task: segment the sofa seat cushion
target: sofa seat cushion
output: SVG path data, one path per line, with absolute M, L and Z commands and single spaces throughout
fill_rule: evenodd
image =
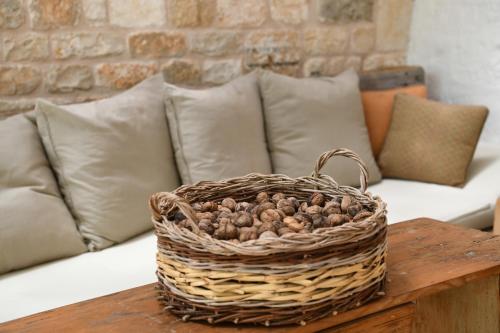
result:
M 368 191 L 381 197 L 388 205 L 388 220 L 389 224 L 420 217 L 427 217 L 459 224 L 469 227 L 480 229 L 490 227 L 492 223 L 493 210 L 497 199 L 500 195 L 500 146 L 491 144 L 479 143 L 470 167 L 466 183 L 462 188 L 412 181 L 403 180 L 385 179 L 380 183 L 369 187 Z
M 156 248 L 156 238 L 151 231 L 124 243 L 98 252 L 88 252 L 81 255 L 41 265 L 0 276 L 0 322 L 11 320 L 39 312 L 105 295 L 127 289 L 155 282 L 156 278 L 155 274 L 156 266 L 155 258 Z

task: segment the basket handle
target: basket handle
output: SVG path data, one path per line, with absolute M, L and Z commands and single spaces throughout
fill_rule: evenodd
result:
M 167 214 L 173 210 L 173 209 L 178 208 L 187 218 L 188 222 L 192 228 L 193 232 L 197 234 L 199 233 L 199 229 L 197 225 L 197 220 L 196 213 L 187 200 L 173 193 L 169 192 L 161 192 L 153 194 L 150 198 L 149 204 L 153 217 L 158 222 L 162 221 L 162 215 Z
M 348 149 L 344 148 L 335 149 L 330 151 L 324 152 L 318 159 L 315 166 L 312 176 L 319 179 L 320 171 L 327 161 L 334 156 L 342 156 L 350 158 L 356 161 L 360 169 L 360 189 L 362 193 L 366 192 L 368 180 L 368 172 L 366 167 L 364 163 L 361 159 L 359 155 Z

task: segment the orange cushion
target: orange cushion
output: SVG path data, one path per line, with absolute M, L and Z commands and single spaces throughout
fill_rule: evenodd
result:
M 414 85 L 412 86 L 376 91 L 363 91 L 362 96 L 365 118 L 371 143 L 372 150 L 375 157 L 377 158 L 382 149 L 391 122 L 393 105 L 395 95 L 399 93 L 404 93 L 425 98 L 427 97 L 427 90 L 425 85 Z

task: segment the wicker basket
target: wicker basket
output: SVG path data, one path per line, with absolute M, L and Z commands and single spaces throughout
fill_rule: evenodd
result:
M 294 179 L 284 175 L 269 175 L 255 174 L 214 182 L 206 181 L 180 187 L 172 193 L 163 192 L 153 195 L 150 201 L 158 242 L 157 262 L 160 298 L 171 312 L 180 316 L 185 320 L 201 320 L 210 322 L 257 323 L 267 325 L 305 324 L 311 321 L 356 307 L 383 294 L 386 269 L 386 215 L 385 204 L 381 199 L 366 192 L 367 180 L 367 170 L 359 156 L 345 148 L 323 153 L 317 162 L 313 175 Z M 331 228 L 321 228 L 305 234 L 295 233 L 272 239 L 259 239 L 236 244 L 229 241 L 218 240 L 197 231 L 195 214 L 189 203 L 197 201 L 220 200 L 229 196 L 237 200 L 249 200 L 262 190 L 272 194 L 278 191 L 305 201 L 312 192 L 318 191 L 330 198 L 346 195 L 350 195 L 374 212 L 372 216 L 357 222 L 351 222 Z M 318 173 L 322 167 L 331 156 L 344 156 L 354 159 L 360 166 L 361 189 L 338 185 L 331 177 Z M 192 224 L 194 232 L 177 226 L 166 218 L 178 208 Z

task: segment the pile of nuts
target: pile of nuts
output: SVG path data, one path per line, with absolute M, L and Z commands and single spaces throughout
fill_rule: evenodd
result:
M 210 201 L 193 203 L 192 207 L 196 213 L 199 229 L 217 239 L 232 241 L 236 243 L 252 240 L 278 237 L 291 233 L 311 233 L 314 229 L 332 227 L 349 222 L 356 222 L 366 218 L 373 214 L 354 198 L 350 196 L 345 196 L 330 200 L 326 199 L 322 193 L 313 192 L 307 201 L 300 201 L 292 196 L 287 197 L 282 193 L 277 193 L 271 196 L 266 192 L 260 192 L 253 202 L 237 202 L 231 198 L 225 198 L 220 202 Z M 178 211 L 168 218 L 174 221 L 180 227 L 192 229 L 191 224 L 181 212 Z

